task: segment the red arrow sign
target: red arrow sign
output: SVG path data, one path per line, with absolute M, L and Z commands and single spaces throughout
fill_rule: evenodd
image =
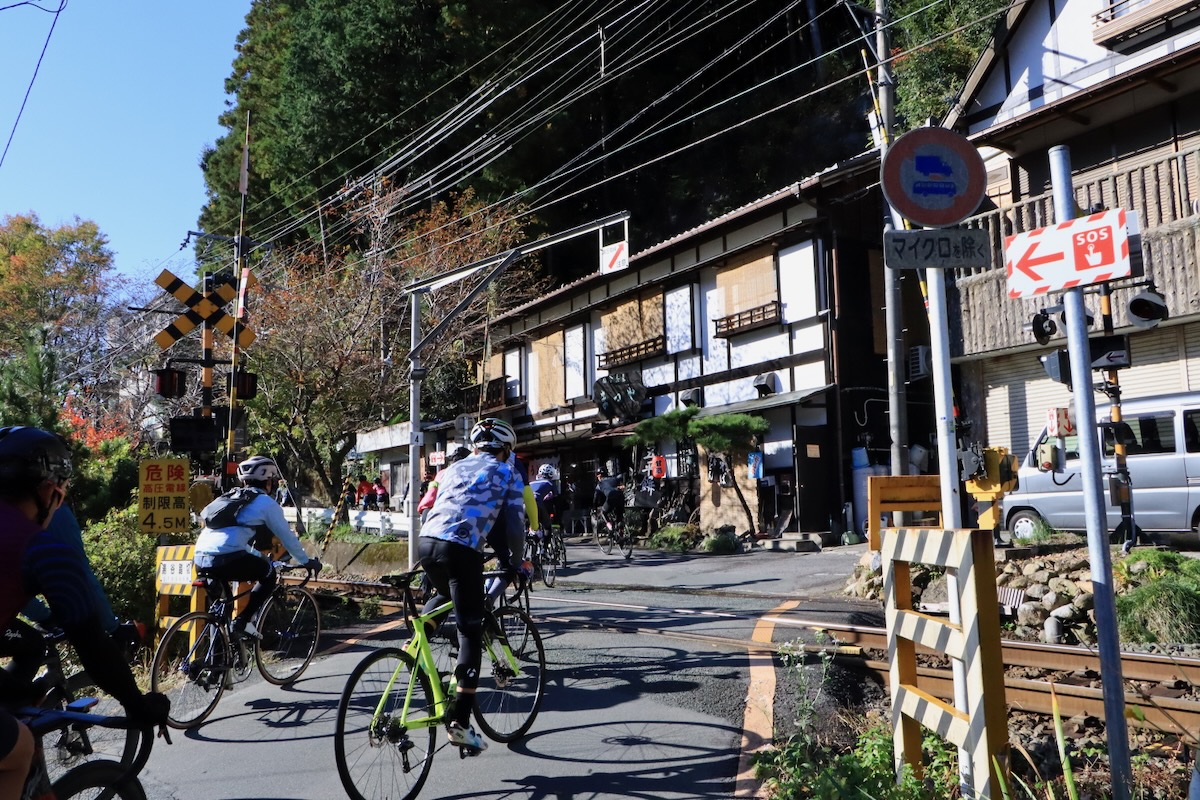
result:
M 1039 242 L 1033 240 L 1021 256 L 1013 265 L 1013 269 L 1020 271 L 1030 278 L 1036 281 L 1042 281 L 1041 275 L 1033 271 L 1031 268 L 1064 260 L 1066 254 L 1061 251 L 1034 258 L 1033 253 L 1037 249 Z

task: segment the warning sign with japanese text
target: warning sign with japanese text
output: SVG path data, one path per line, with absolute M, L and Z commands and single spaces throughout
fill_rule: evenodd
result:
M 141 531 L 152 534 L 177 533 L 189 530 L 191 526 L 189 502 L 189 461 L 185 458 L 158 458 L 142 460 L 139 471 L 139 516 Z

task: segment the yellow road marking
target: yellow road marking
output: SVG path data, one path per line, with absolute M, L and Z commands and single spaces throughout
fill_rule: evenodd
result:
M 773 704 L 776 686 L 776 680 L 772 648 L 753 649 L 749 653 L 750 678 L 745 705 L 742 739 L 735 788 L 735 798 L 754 798 L 758 796 L 759 783 L 754 775 L 753 755 L 770 745 L 773 737 Z M 758 619 L 752 637 L 753 642 L 771 644 L 776 621 L 774 617 L 799 606 L 799 601 L 790 600 L 776 607 L 766 616 Z

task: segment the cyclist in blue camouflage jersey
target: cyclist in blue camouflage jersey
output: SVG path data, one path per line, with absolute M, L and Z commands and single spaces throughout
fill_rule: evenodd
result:
M 445 602 L 447 597 L 453 600 L 458 628 L 459 648 L 456 669 L 457 695 L 448 734 L 450 742 L 482 752 L 487 744 L 470 725 L 482 656 L 482 641 L 485 600 L 483 585 L 484 547 L 490 544 L 501 564 L 518 573 L 521 569 L 526 525 L 523 498 L 524 482 L 508 461 L 516 437 L 511 425 L 499 419 L 482 419 L 472 430 L 469 439 L 475 453 L 450 466 L 442 473 L 435 502 L 421 529 L 418 547 L 420 561 L 437 593 L 424 605 L 427 613 Z

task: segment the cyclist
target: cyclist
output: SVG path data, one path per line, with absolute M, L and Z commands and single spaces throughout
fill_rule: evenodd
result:
M 234 632 L 256 638 L 260 635 L 251 620 L 270 596 L 277 584 L 277 576 L 269 558 L 264 557 L 260 551 L 270 548 L 270 535 L 277 537 L 294 560 L 313 573 L 321 571 L 321 563 L 318 558 L 308 556 L 285 518 L 281 506 L 272 498 L 281 474 L 274 460 L 264 456 L 253 456 L 237 466 L 237 476 L 243 485 L 220 496 L 200 512 L 205 525 L 196 542 L 194 560 L 199 575 L 225 581 L 255 581 L 244 609 L 233 622 Z
M 125 656 L 130 662 L 144 638 L 139 625 L 132 622 L 121 623 L 114 613 L 110 601 L 91 567 L 84 547 L 80 525 L 71 509 L 64 504 L 54 512 L 45 531 L 46 537 L 70 549 L 83 563 L 89 588 L 93 595 L 97 616 L 106 633 L 111 637 Z M 28 700 L 36 700 L 43 692 L 33 684 L 33 677 L 45 661 L 47 653 L 47 642 L 37 628 L 19 618 L 12 621 L 0 636 L 0 657 L 12 657 L 8 670 L 13 686 L 28 686 Z M 33 597 L 22 610 L 21 616 L 40 626 L 57 626 L 51 609 L 38 597 Z
M 471 451 L 460 445 L 446 457 L 446 468 L 437 472 L 433 477 L 426 481 L 426 486 L 418 505 L 418 510 L 423 523 L 436 499 L 439 483 L 447 467 L 471 455 Z
M 593 498 L 593 509 L 598 512 L 602 512 L 611 519 L 620 520 L 623 514 L 625 505 L 625 498 L 623 484 L 620 477 L 616 476 L 609 477 L 601 467 L 596 470 L 596 487 Z
M 96 596 L 88 581 L 86 563 L 70 545 L 45 533 L 45 528 L 65 500 L 73 469 L 68 445 L 59 436 L 35 427 L 15 426 L 0 428 L 0 558 L 0 627 L 7 627 L 32 595 L 43 594 L 94 683 L 122 703 L 129 717 L 150 724 L 165 724 L 170 701 L 162 694 L 141 694 L 127 662 L 104 629 Z M 30 732 L 5 711 L 0 711 L 0 797 L 19 797 L 32 758 L 33 742 Z M 19 695 L 29 687 L 18 685 L 6 671 L 0 671 L 5 696 Z
M 538 517 L 540 523 L 539 536 L 542 530 L 549 532 L 553 523 L 554 515 L 551 511 L 559 504 L 559 497 L 555 484 L 557 473 L 553 466 L 549 464 L 543 464 L 538 470 L 535 480 L 529 484 L 535 497 Z M 562 565 L 566 567 L 565 554 Z
M 437 592 L 425 605 L 426 613 L 446 602 L 447 596 L 453 600 L 459 636 L 459 650 L 456 668 L 457 694 L 448 733 L 449 742 L 479 753 L 488 746 L 470 725 L 482 656 L 482 640 L 485 603 L 483 581 L 485 544 L 491 545 L 502 565 L 515 572 L 521 571 L 525 528 L 522 480 L 508 460 L 516 437 L 511 425 L 501 420 L 488 417 L 475 425 L 468 437 L 475 453 L 443 470 L 436 499 L 421 529 L 418 546 L 421 565 Z

